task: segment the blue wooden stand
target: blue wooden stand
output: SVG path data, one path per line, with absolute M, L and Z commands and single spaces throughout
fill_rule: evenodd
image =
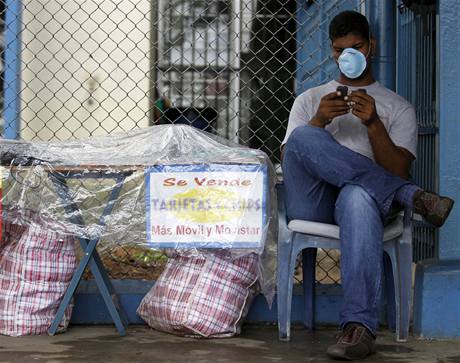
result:
M 126 331 L 125 326 L 128 322 L 126 315 L 120 305 L 116 294 L 112 284 L 104 268 L 96 248 L 101 236 L 97 236 L 91 239 L 79 238 L 80 245 L 85 253 L 77 268 L 72 278 L 69 286 L 58 309 L 57 313 L 48 331 L 49 336 L 55 334 L 62 319 L 65 311 L 73 296 L 83 275 L 85 268 L 89 265 L 94 276 L 98 288 L 100 292 L 118 331 L 121 337 L 126 335 Z M 126 177 L 132 173 L 132 171 L 119 171 L 115 172 L 97 171 L 71 171 L 62 172 L 52 171 L 49 174 L 58 195 L 64 203 L 64 207 L 68 215 L 69 223 L 83 226 L 85 223 L 82 216 L 81 211 L 75 202 L 69 190 L 67 183 L 67 179 L 115 179 L 115 184 L 110 194 L 106 205 L 98 223 L 99 226 L 105 226 L 105 217 L 111 214 L 114 204 L 118 197 Z

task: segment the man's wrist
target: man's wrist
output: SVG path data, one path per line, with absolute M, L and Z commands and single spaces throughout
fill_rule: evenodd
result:
M 370 120 L 365 124 L 369 132 L 370 131 L 375 131 L 380 127 L 382 123 L 378 116 Z

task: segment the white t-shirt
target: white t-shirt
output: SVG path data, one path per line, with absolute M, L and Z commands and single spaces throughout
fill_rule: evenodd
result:
M 416 157 L 417 145 L 417 125 L 414 107 L 405 99 L 383 86 L 377 81 L 368 86 L 354 87 L 348 86 L 349 92 L 359 88 L 366 89 L 367 93 L 375 99 L 377 113 L 395 145 L 405 148 Z M 361 120 L 351 113 L 334 118 L 332 122 L 325 127 L 340 144 L 350 149 L 374 160 L 373 153 L 367 132 L 366 126 L 362 124 Z M 286 143 L 292 131 L 299 126 L 305 125 L 312 119 L 316 112 L 323 96 L 334 91 L 341 84 L 334 80 L 323 85 L 309 89 L 298 96 L 295 100 L 290 113 L 286 135 L 282 143 Z

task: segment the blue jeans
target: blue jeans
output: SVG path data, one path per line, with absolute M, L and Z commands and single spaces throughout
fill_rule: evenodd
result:
M 289 138 L 284 150 L 283 171 L 284 181 L 287 193 L 286 200 L 288 219 L 300 219 L 340 225 L 341 255 L 341 272 L 344 304 L 340 314 L 340 323 L 342 327 L 349 322 L 358 322 L 364 325 L 375 335 L 378 325 L 378 306 L 382 283 L 383 255 L 383 237 L 384 221 L 397 190 L 410 182 L 391 174 L 370 159 L 337 143 L 330 133 L 323 129 L 311 126 L 303 126 L 295 129 Z

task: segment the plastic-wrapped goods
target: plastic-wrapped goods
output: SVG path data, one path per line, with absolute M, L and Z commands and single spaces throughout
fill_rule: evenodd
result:
M 20 222 L 23 216 L 27 216 L 28 221 L 37 221 L 37 216 L 33 211 L 23 210 L 20 216 L 15 210 L 4 210 L 4 214 L 8 215 L 18 223 L 3 222 L 3 237 L 4 247 L 0 254 L 0 334 L 14 336 L 46 334 L 54 318 L 61 300 L 69 284 L 76 267 L 75 242 L 71 236 L 65 236 L 45 228 L 33 222 L 27 226 Z M 60 332 L 65 330 L 69 322 L 73 306 L 69 304 L 59 327 Z
M 258 256 L 253 253 L 234 259 L 227 255 L 209 253 L 205 256 L 198 257 L 175 254 L 169 259 L 165 269 L 153 287 L 141 302 L 137 312 L 150 326 L 158 330 L 178 335 L 210 338 L 229 337 L 240 333 L 242 324 L 257 290 L 257 274 Z
M 258 277 L 262 292 L 271 303 L 273 297 L 276 277 L 277 217 L 274 168 L 264 152 L 232 143 L 222 138 L 185 125 L 161 125 L 129 132 L 80 140 L 40 142 L 0 140 L 0 158 L 4 168 L 2 204 L 4 208 L 16 207 L 20 212 L 27 208 L 36 211 L 40 226 L 64 235 L 98 240 L 97 249 L 111 249 L 115 246 L 140 245 L 146 248 L 179 250 L 200 256 L 210 250 L 228 251 L 234 259 L 254 252 L 259 256 Z
M 4 244 L 2 243 L 3 239 L 3 229 L 2 224 L 3 220 L 2 195 L 2 183 L 3 181 L 1 176 L 3 175 L 3 168 L 0 164 L 0 254 Z

